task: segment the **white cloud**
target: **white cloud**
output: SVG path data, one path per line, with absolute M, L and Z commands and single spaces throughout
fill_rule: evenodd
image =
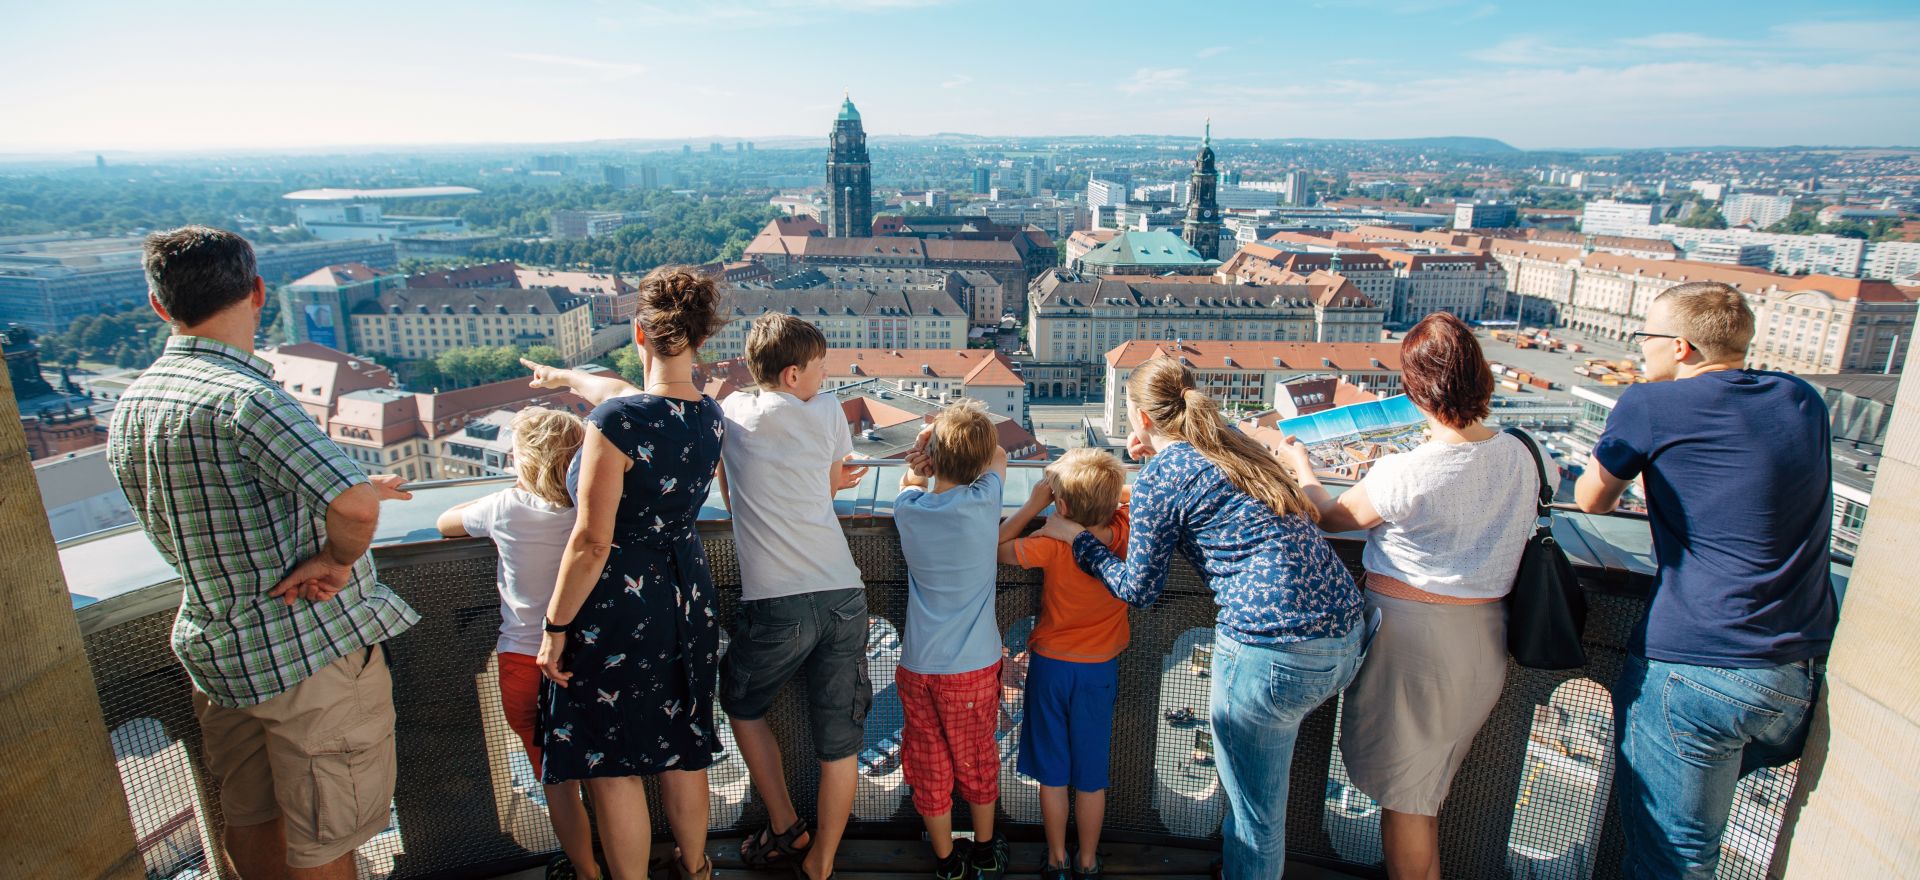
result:
M 940 88 L 951 89 L 960 88 L 972 82 L 974 77 L 966 74 L 958 74 L 940 83 Z
M 537 53 L 511 53 L 508 57 L 521 61 L 537 64 L 566 67 L 591 71 L 601 74 L 601 78 L 608 81 L 625 79 L 644 74 L 647 70 L 646 65 L 605 61 L 596 59 Z
M 1187 77 L 1190 72 L 1188 68 L 1153 68 L 1143 67 L 1136 69 L 1131 79 L 1119 83 L 1116 88 L 1124 93 L 1136 96 L 1147 93 L 1179 90 L 1188 87 Z
M 1655 50 L 1676 50 L 1728 48 L 1740 46 L 1738 41 L 1712 37 L 1694 33 L 1658 33 L 1639 37 L 1623 39 L 1619 42 L 1625 46 Z
M 1198 57 L 1202 59 L 1211 58 L 1225 53 L 1231 50 L 1232 46 L 1211 46 L 1200 50 L 1196 53 Z
M 949 0 L 702 0 L 702 2 L 673 6 L 646 3 L 625 8 L 630 17 L 613 25 L 617 31 L 630 27 L 651 28 L 682 26 L 750 28 L 801 25 L 832 15 L 882 13 L 944 5 Z

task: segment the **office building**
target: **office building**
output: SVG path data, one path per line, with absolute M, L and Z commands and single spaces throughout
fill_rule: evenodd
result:
M 294 343 L 312 343 L 342 352 L 358 351 L 360 341 L 354 338 L 348 317 L 355 307 L 378 298 L 383 291 L 405 287 L 406 277 L 373 268 L 361 263 L 345 263 L 321 268 L 281 287 L 279 291 L 281 320 L 285 338 Z
M 549 234 L 555 239 L 590 239 L 608 235 L 621 228 L 641 222 L 645 215 L 643 212 L 556 210 L 549 215 Z
M 1585 203 L 1581 213 L 1580 229 L 1583 233 L 1593 235 L 1638 235 L 1644 228 L 1658 223 L 1661 216 L 1661 206 L 1657 204 L 1639 204 L 1615 201 L 1610 199 L 1600 199 Z
M 1518 224 L 1518 209 L 1511 203 L 1492 201 L 1464 201 L 1455 204 L 1452 225 L 1456 229 L 1491 229 L 1512 227 Z
M 972 172 L 972 191 L 977 194 L 987 194 L 991 186 L 992 173 L 990 168 L 984 167 L 975 167 Z
M 1126 182 L 1114 181 L 1098 178 L 1089 179 L 1087 191 L 1087 204 L 1090 209 L 1124 205 L 1128 202 L 1129 186 Z

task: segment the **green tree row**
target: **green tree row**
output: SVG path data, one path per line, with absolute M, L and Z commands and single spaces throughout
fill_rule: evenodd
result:
M 409 389 L 423 392 L 453 390 L 525 377 L 528 371 L 518 362 L 523 357 L 536 362 L 556 366 L 563 364 L 558 349 L 541 343 L 524 349 L 510 346 L 488 347 L 484 346 L 456 347 L 445 350 L 433 358 L 402 362 L 393 366 Z
M 737 259 L 756 233 L 780 213 L 760 199 L 745 197 L 697 198 L 667 191 L 599 186 L 552 187 L 509 183 L 463 199 L 429 200 L 409 206 L 409 211 L 424 214 L 457 214 L 475 228 L 503 233 L 503 240 L 476 249 L 475 256 L 559 267 L 579 266 L 637 273 L 665 264 Z M 548 217 L 556 210 L 604 210 L 646 214 L 638 222 L 596 239 L 549 239 Z
M 1814 211 L 1796 211 L 1765 229 L 1768 233 L 1813 234 L 1826 233 L 1844 237 L 1878 242 L 1901 239 L 1901 220 L 1897 218 L 1881 218 L 1868 223 L 1850 220 L 1827 224 L 1821 223 Z

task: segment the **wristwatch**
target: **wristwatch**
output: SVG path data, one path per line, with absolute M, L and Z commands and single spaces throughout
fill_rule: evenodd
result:
M 544 624 L 544 631 L 548 633 L 564 633 L 568 632 L 570 628 L 570 624 L 565 625 L 553 623 L 551 620 L 543 620 Z

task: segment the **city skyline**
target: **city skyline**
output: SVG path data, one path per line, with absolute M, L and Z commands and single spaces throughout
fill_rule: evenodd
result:
M 1230 3 L 1204 18 L 1166 7 L 1115 3 L 1090 17 L 1070 9 L 936 0 L 753 0 L 682 9 L 594 2 L 569 3 L 534 18 L 504 3 L 386 5 L 352 1 L 301 13 L 217 3 L 170 10 L 165 18 L 115 2 L 18 10 L 0 44 L 0 75 L 18 86 L 0 97 L 0 153 L 277 151 L 291 149 L 560 143 L 603 140 L 819 138 L 849 89 L 876 137 L 946 133 L 1031 137 L 1197 134 L 1199 120 L 1211 115 L 1219 139 L 1489 137 L 1522 149 L 1785 145 L 1914 146 L 1920 133 L 1920 22 L 1910 7 L 1879 1 L 1818 10 L 1796 3 L 1743 4 L 1737 17 L 1718 7 L 1609 4 L 1605 21 L 1583 21 L 1583 10 L 1464 0 L 1333 0 L 1282 10 Z

